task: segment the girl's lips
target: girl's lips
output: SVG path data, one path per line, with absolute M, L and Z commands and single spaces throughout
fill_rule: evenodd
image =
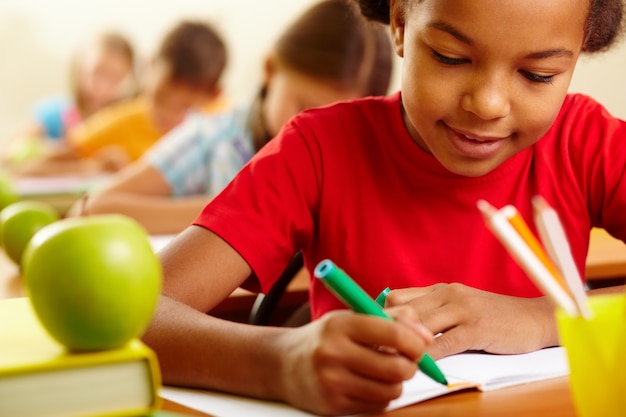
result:
M 506 142 L 511 136 L 511 135 L 503 137 L 502 136 L 480 135 L 448 128 L 450 141 L 456 150 L 463 156 L 476 159 L 487 159 L 492 157 L 499 152 L 501 148 L 505 146 Z

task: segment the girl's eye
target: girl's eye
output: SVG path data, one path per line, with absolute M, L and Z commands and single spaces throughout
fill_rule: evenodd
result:
M 453 58 L 443 55 L 435 50 L 432 50 L 433 56 L 436 60 L 446 65 L 459 65 L 471 62 L 468 58 Z M 536 83 L 543 83 L 548 84 L 552 82 L 554 78 L 554 75 L 544 76 L 525 70 L 519 70 L 519 73 L 529 80 Z
M 554 75 L 544 76 L 539 75 L 525 70 L 519 70 L 519 73 L 523 75 L 524 77 L 533 82 L 540 83 L 550 83 L 554 80 Z
M 446 65 L 458 65 L 466 63 L 468 63 L 471 61 L 469 59 L 461 58 L 453 58 L 445 56 L 434 50 L 433 51 L 433 57 L 438 61 Z

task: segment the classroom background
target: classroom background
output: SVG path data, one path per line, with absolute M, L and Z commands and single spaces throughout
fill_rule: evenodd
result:
M 0 141 L 5 138 L 28 117 L 33 103 L 40 98 L 68 91 L 68 67 L 71 55 L 82 42 L 99 31 L 113 29 L 124 33 L 133 44 L 139 56 L 148 57 L 167 29 L 182 19 L 204 20 L 214 24 L 224 37 L 229 49 L 229 62 L 224 79 L 226 96 L 235 102 L 250 97 L 259 81 L 257 69 L 267 50 L 284 25 L 304 9 L 318 0 L 175 0 L 0 0 Z M 626 42 L 622 41 L 617 47 L 599 56 L 582 58 L 579 63 L 570 90 L 590 94 L 606 106 L 614 115 L 626 119 L 626 81 L 623 74 L 626 67 Z M 399 88 L 400 65 L 396 65 L 391 90 Z

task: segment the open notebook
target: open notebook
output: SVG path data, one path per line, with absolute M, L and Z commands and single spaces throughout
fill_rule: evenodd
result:
M 464 353 L 441 359 L 437 363 L 447 378 L 449 383 L 447 387 L 433 381 L 419 371 L 413 378 L 405 383 L 402 395 L 390 404 L 387 411 L 413 404 L 460 390 L 471 389 L 486 391 L 567 375 L 569 371 L 565 349 L 558 347 L 554 347 L 526 354 L 516 355 L 495 355 L 480 353 Z M 209 391 L 171 387 L 163 387 L 160 394 L 162 397 L 217 417 L 226 417 L 246 415 L 253 415 L 257 417 L 277 417 L 312 416 L 312 414 L 300 411 L 286 404 L 259 400 Z

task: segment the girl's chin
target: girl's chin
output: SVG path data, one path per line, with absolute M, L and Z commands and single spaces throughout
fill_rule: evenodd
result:
M 464 158 L 463 160 L 456 158 L 452 159 L 448 158 L 442 159 L 438 158 L 444 167 L 449 171 L 457 175 L 474 178 L 483 176 L 488 174 L 499 167 L 503 161 L 493 159 L 491 160 L 468 160 Z

